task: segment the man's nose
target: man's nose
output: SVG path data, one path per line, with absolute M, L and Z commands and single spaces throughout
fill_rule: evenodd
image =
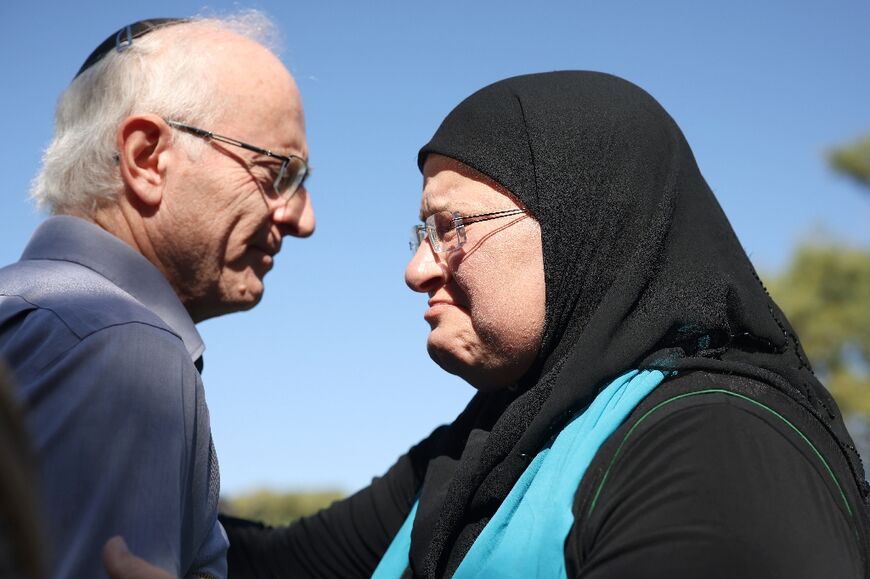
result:
M 273 210 L 272 217 L 274 222 L 281 228 L 283 234 L 298 237 L 308 237 L 314 232 L 316 225 L 315 213 L 307 190 L 304 186 L 295 192 L 291 200 L 278 204 Z

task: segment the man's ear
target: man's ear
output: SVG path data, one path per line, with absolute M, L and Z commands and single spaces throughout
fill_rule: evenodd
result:
M 166 171 L 172 160 L 172 130 L 160 116 L 149 114 L 129 116 L 123 121 L 118 130 L 116 139 L 117 143 L 121 176 L 129 192 L 135 199 L 149 207 L 156 208 L 161 203 L 166 183 Z

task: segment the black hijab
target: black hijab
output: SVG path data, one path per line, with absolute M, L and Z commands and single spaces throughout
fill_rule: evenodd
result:
M 478 394 L 446 433 L 441 456 L 429 464 L 412 536 L 411 561 L 415 573 L 429 578 L 451 574 L 531 459 L 572 416 L 585 408 L 603 386 L 620 374 L 633 368 L 703 369 L 757 378 L 784 392 L 818 418 L 839 442 L 862 489 L 863 469 L 832 398 L 814 377 L 793 329 L 766 292 L 698 167 L 681 131 L 662 107 L 642 89 L 614 76 L 592 72 L 568 71 L 513 77 L 485 87 L 457 105 L 417 156 L 420 169 L 431 152 L 450 157 L 495 180 L 514 194 L 540 223 L 546 286 L 546 314 L 544 334 L 537 361 L 515 389 L 494 394 Z

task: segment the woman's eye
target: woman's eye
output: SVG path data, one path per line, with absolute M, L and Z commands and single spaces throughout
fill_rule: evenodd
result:
M 434 214 L 434 219 L 436 232 L 441 239 L 448 239 L 454 235 L 456 229 L 452 213 L 445 211 Z

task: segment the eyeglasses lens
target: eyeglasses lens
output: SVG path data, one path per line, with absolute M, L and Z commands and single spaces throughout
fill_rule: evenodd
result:
M 308 172 L 307 166 L 303 160 L 293 156 L 289 161 L 283 163 L 273 184 L 277 192 L 283 197 L 288 200 L 293 196 L 304 181 Z
M 465 233 L 462 218 L 458 212 L 443 211 L 434 214 L 427 219 L 427 226 L 432 220 L 432 226 L 430 230 L 434 233 L 437 243 L 433 242 L 433 247 L 436 252 L 450 252 L 462 246 L 465 241 Z
M 461 216 L 458 212 L 443 211 L 431 215 L 426 219 L 424 225 L 414 225 L 411 232 L 410 249 L 414 254 L 427 237 L 434 252 L 438 253 L 449 252 L 462 246 L 465 241 L 465 234 Z
M 415 254 L 426 238 L 426 229 L 424 225 L 414 225 L 411 230 L 409 244 L 412 254 Z

